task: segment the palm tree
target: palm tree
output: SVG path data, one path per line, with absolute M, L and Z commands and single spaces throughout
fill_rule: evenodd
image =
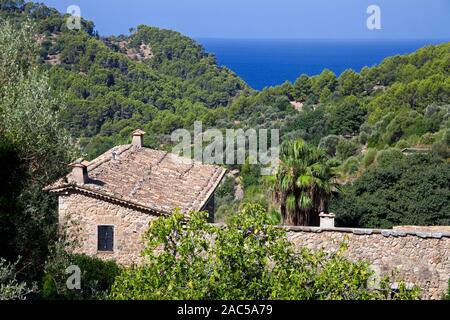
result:
M 302 226 L 319 224 L 319 213 L 327 211 L 329 202 L 335 185 L 332 169 L 327 163 L 327 156 L 323 149 L 310 146 L 303 140 L 298 140 L 294 142 L 289 141 L 283 144 L 280 153 L 280 165 L 275 175 L 270 178 L 270 188 L 274 195 L 276 202 L 280 204 L 281 217 L 284 225 Z

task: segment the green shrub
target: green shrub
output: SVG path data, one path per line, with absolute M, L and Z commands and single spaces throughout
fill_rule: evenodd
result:
M 91 300 L 104 299 L 108 296 L 110 289 L 120 272 L 121 268 L 113 261 L 104 261 L 100 259 L 78 254 L 72 255 L 64 252 L 54 255 L 47 263 L 45 269 L 45 274 L 42 285 L 42 295 L 44 299 L 61 300 Z M 81 272 L 81 290 L 72 289 L 68 289 L 66 283 L 71 273 L 66 273 L 66 269 L 71 266 L 76 266 L 80 268 Z
M 448 145 L 450 145 L 450 129 L 446 129 L 448 130 L 445 130 L 443 138 L 444 142 Z M 450 123 L 449 124 L 450 126 Z
M 356 140 L 352 139 L 353 140 L 349 140 L 342 138 L 341 138 L 337 146 L 337 157 L 342 160 L 346 160 L 348 158 L 357 154 L 359 148 L 359 144 Z
M 380 151 L 377 158 L 378 165 L 382 167 L 386 167 L 391 165 L 397 162 L 402 160 L 404 157 L 404 155 L 400 149 L 394 148 L 388 148 L 388 149 Z
M 375 160 L 377 156 L 378 152 L 375 148 L 369 148 L 364 156 L 364 166 L 367 168 L 374 163 Z
M 409 136 L 406 140 L 408 144 L 408 146 L 414 146 L 419 144 L 420 142 L 420 136 L 414 134 L 414 135 Z
M 258 165 L 250 164 L 249 160 L 247 160 L 245 164 L 242 165 L 241 170 L 242 183 L 245 191 L 246 190 L 253 186 L 257 186 L 260 184 L 261 174 L 261 167 Z
M 238 201 L 234 199 L 234 196 L 229 195 L 224 197 L 219 197 L 215 199 L 215 207 L 216 207 L 214 215 L 214 221 L 218 223 L 223 222 L 230 213 L 236 211 L 239 205 Z
M 219 197 L 234 196 L 235 180 L 235 178 L 230 176 L 227 176 L 224 180 L 219 187 L 216 192 L 216 196 Z
M 395 144 L 395 148 L 397 148 L 401 150 L 405 148 L 408 148 L 410 145 L 407 140 L 403 139 L 400 140 L 400 141 Z
M 31 288 L 24 282 L 20 282 L 17 278 L 17 262 L 12 264 L 8 262 L 2 258 L 0 258 L 0 301 L 11 300 L 26 300 L 27 296 L 37 290 L 34 284 Z
M 425 145 L 431 145 L 436 142 L 436 135 L 432 133 L 427 133 L 421 137 L 419 141 L 420 144 Z
M 327 153 L 329 155 L 333 157 L 336 155 L 336 150 L 340 140 L 340 137 L 336 135 L 330 135 L 322 139 L 321 140 L 319 146 L 319 147 L 324 149 Z
M 22 270 L 21 274 L 29 283 L 41 276 L 48 251 L 48 243 L 54 239 L 57 233 L 57 202 L 55 197 L 42 191 L 44 187 L 53 182 L 67 172 L 67 163 L 75 159 L 79 153 L 64 125 L 60 115 L 66 104 L 65 97 L 57 90 L 53 91 L 47 74 L 36 60 L 38 54 L 39 44 L 35 36 L 35 26 L 29 21 L 19 24 L 0 19 L 0 105 L 0 249 L 0 256 L 14 262 L 18 256 L 22 257 L 17 268 Z
M 434 153 L 443 158 L 449 158 L 450 156 L 450 129 L 446 129 L 442 134 L 442 130 L 438 136 L 442 136 L 440 140 L 435 142 L 432 147 L 433 153 Z
M 365 132 L 361 132 L 359 137 L 359 141 L 361 145 L 366 145 L 368 142 L 369 138 L 369 134 Z
M 450 193 L 448 186 L 448 177 L 450 177 L 450 166 L 443 160 L 431 154 L 414 154 L 396 159 L 382 160 L 383 166 L 372 165 L 360 178 L 341 188 L 341 194 L 332 201 L 330 210 L 339 214 L 339 225 L 347 227 L 372 228 L 391 228 L 397 225 L 417 225 L 421 226 L 444 225 L 450 225 L 450 205 L 448 200 Z
M 351 174 L 352 174 L 358 171 L 359 169 L 359 163 L 360 163 L 358 158 L 353 156 L 353 157 L 348 158 L 344 163 L 343 165 L 343 169 L 344 173 Z
M 433 144 L 432 148 L 433 152 L 434 153 L 443 158 L 447 158 L 450 157 L 450 149 L 446 142 L 442 140 L 439 141 Z
M 446 297 L 445 296 L 444 300 L 450 300 L 450 280 L 449 278 L 448 285 L 448 291 Z

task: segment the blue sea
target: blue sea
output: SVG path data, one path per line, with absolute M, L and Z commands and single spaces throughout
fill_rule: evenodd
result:
M 326 67 L 331 70 L 337 75 L 350 68 L 358 72 L 365 66 L 372 66 L 381 62 L 387 57 L 399 54 L 405 54 L 413 52 L 426 45 L 442 43 L 446 40 L 292 40 L 220 39 L 197 39 L 205 48 L 207 52 L 215 54 L 219 64 L 229 68 L 242 78 L 253 88 L 259 90 L 267 86 L 273 86 L 281 84 L 287 80 L 294 82 L 301 74 L 314 75 L 320 74 Z

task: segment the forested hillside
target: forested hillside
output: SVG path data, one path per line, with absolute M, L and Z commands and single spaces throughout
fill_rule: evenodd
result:
M 110 288 L 120 270 L 114 265 L 83 257 L 67 256 L 58 245 L 56 199 L 42 192 L 42 188 L 65 173 L 69 162 L 82 155 L 92 159 L 112 146 L 129 142 L 130 132 L 139 127 L 147 132 L 145 145 L 170 150 L 169 134 L 178 127 L 192 129 L 194 121 L 202 121 L 204 128 L 281 129 L 282 141 L 289 142 L 300 139 L 306 142 L 286 144 L 301 147 L 310 158 L 312 165 L 326 172 L 323 191 L 332 197 L 328 209 L 337 213 L 340 226 L 389 228 L 395 225 L 450 225 L 450 43 L 425 47 L 412 54 L 388 58 L 377 66 L 365 68 L 359 73 L 349 70 L 338 76 L 327 70 L 316 76 L 301 75 L 297 81 L 255 92 L 230 70 L 217 65 L 214 56 L 206 53 L 198 43 L 174 31 L 142 26 L 130 30 L 130 35 L 103 38 L 97 33 L 93 22 L 82 20 L 82 30 L 68 30 L 64 15 L 44 5 L 18 0 L 0 0 L 0 181 L 0 269 L 9 275 L 15 267 L 23 271 L 17 275 L 18 280 L 37 281 L 43 296 L 73 298 L 73 292 L 64 292 L 65 277 L 63 265 L 72 261 L 85 266 L 94 275 L 76 298 L 98 298 Z M 232 166 L 234 176 L 227 177 L 217 193 L 217 217 L 223 220 L 249 204 L 268 214 L 267 224 L 280 221 L 280 207 L 259 167 L 247 164 Z M 17 297 L 25 296 L 35 288 L 21 286 L 13 276 L 11 280 Z M 301 177 L 306 186 L 310 180 L 320 181 L 313 171 Z M 310 190 L 319 188 L 310 183 Z
M 131 131 L 140 126 L 148 132 L 146 144 L 157 147 L 164 141 L 164 136 L 181 127 L 189 127 L 195 119 L 203 120 L 206 125 L 213 125 L 218 118 L 223 118 L 224 109 L 235 96 L 249 91 L 247 85 L 230 70 L 217 66 L 214 56 L 207 54 L 201 46 L 192 40 L 176 32 L 152 27 L 140 26 L 129 36 L 102 38 L 96 33 L 92 22 L 82 20 L 83 29 L 78 31 L 67 29 L 65 16 L 43 5 L 16 1 L 1 1 L 0 18 L 17 21 L 30 19 L 36 23 L 37 37 L 42 45 L 40 60 L 48 71 L 52 87 L 56 91 L 64 92 L 67 97 L 67 107 L 62 116 L 65 125 L 72 135 L 80 139 L 81 145 L 91 158 L 116 144 L 126 142 Z
M 403 224 L 450 224 L 449 190 L 450 180 L 449 164 L 450 148 L 450 42 L 436 46 L 427 46 L 410 55 L 390 57 L 377 66 L 363 69 L 359 74 L 349 69 L 338 77 L 328 70 L 315 77 L 300 76 L 295 83 L 287 82 L 281 86 L 265 89 L 249 97 L 239 97 L 231 107 L 234 115 L 248 127 L 281 128 L 283 140 L 303 139 L 326 150 L 330 158 L 329 165 L 333 166 L 341 185 L 340 192 L 331 203 L 331 210 L 337 212 L 339 222 L 344 226 L 367 227 L 390 227 Z M 252 185 L 244 184 L 248 201 L 258 200 L 271 207 L 271 202 L 260 196 L 264 191 L 257 171 L 244 166 L 243 181 L 253 181 Z M 295 102 L 296 108 L 290 103 Z
M 142 25 L 130 30 L 130 35 L 104 38 L 97 35 L 93 22 L 82 20 L 82 31 L 67 30 L 65 16 L 43 5 L 17 1 L 1 1 L 1 18 L 17 22 L 29 19 L 36 24 L 36 36 L 41 45 L 39 56 L 40 68 L 48 74 L 53 93 L 63 93 L 66 106 L 58 112 L 63 124 L 89 159 L 115 145 L 127 142 L 131 131 L 138 127 L 147 131 L 145 145 L 156 148 L 170 148 L 169 133 L 178 128 L 192 128 L 194 121 L 202 121 L 205 128 L 270 128 L 281 129 L 283 141 L 301 139 L 325 149 L 330 159 L 329 163 L 337 173 L 342 192 L 332 203 L 332 207 L 342 215 L 341 222 L 357 226 L 389 227 L 395 224 L 425 224 L 450 223 L 448 196 L 448 164 L 450 136 L 450 43 L 426 47 L 412 54 L 388 58 L 377 66 L 364 68 L 359 74 L 350 69 L 338 77 L 327 69 L 317 76 L 302 75 L 295 82 L 254 92 L 239 78 L 228 69 L 217 66 L 213 55 L 207 54 L 198 43 L 176 32 Z M 370 178 L 372 170 L 384 171 L 390 164 L 389 159 L 402 159 L 404 148 L 415 148 L 422 154 L 407 156 L 429 160 L 416 162 L 425 167 L 428 161 L 436 166 L 434 173 L 443 176 L 445 180 L 434 179 L 432 191 L 423 192 L 418 184 L 406 189 L 416 195 L 415 200 L 421 202 L 410 209 L 412 195 L 396 196 L 398 206 L 390 205 L 392 189 L 385 197 L 386 207 L 377 205 L 377 193 L 365 193 L 365 208 L 357 208 L 347 205 L 350 198 L 361 194 L 352 182 Z M 259 201 L 267 207 L 275 208 L 267 196 L 257 166 L 244 165 L 235 168 L 240 169 L 240 179 L 226 182 L 219 198 L 219 216 L 235 208 L 242 202 L 235 199 L 233 189 L 238 185 L 244 189 L 244 201 Z M 429 201 L 438 203 L 432 208 L 437 219 L 425 218 Z M 384 181 L 397 185 L 402 178 Z M 415 174 L 428 171 L 418 169 Z M 414 177 L 409 177 L 414 181 L 423 181 Z M 350 194 L 346 201 L 344 194 Z

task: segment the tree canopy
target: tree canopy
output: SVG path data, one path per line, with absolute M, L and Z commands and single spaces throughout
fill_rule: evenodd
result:
M 394 153 L 390 152 L 385 155 L 378 156 L 379 165 L 370 169 L 353 183 L 343 188 L 342 193 L 337 200 L 333 201 L 331 208 L 337 213 L 338 222 L 341 226 L 356 227 L 389 228 L 400 225 L 420 225 L 424 226 L 443 225 L 450 225 L 450 165 L 434 155 L 415 155 L 405 156 L 398 150 Z

